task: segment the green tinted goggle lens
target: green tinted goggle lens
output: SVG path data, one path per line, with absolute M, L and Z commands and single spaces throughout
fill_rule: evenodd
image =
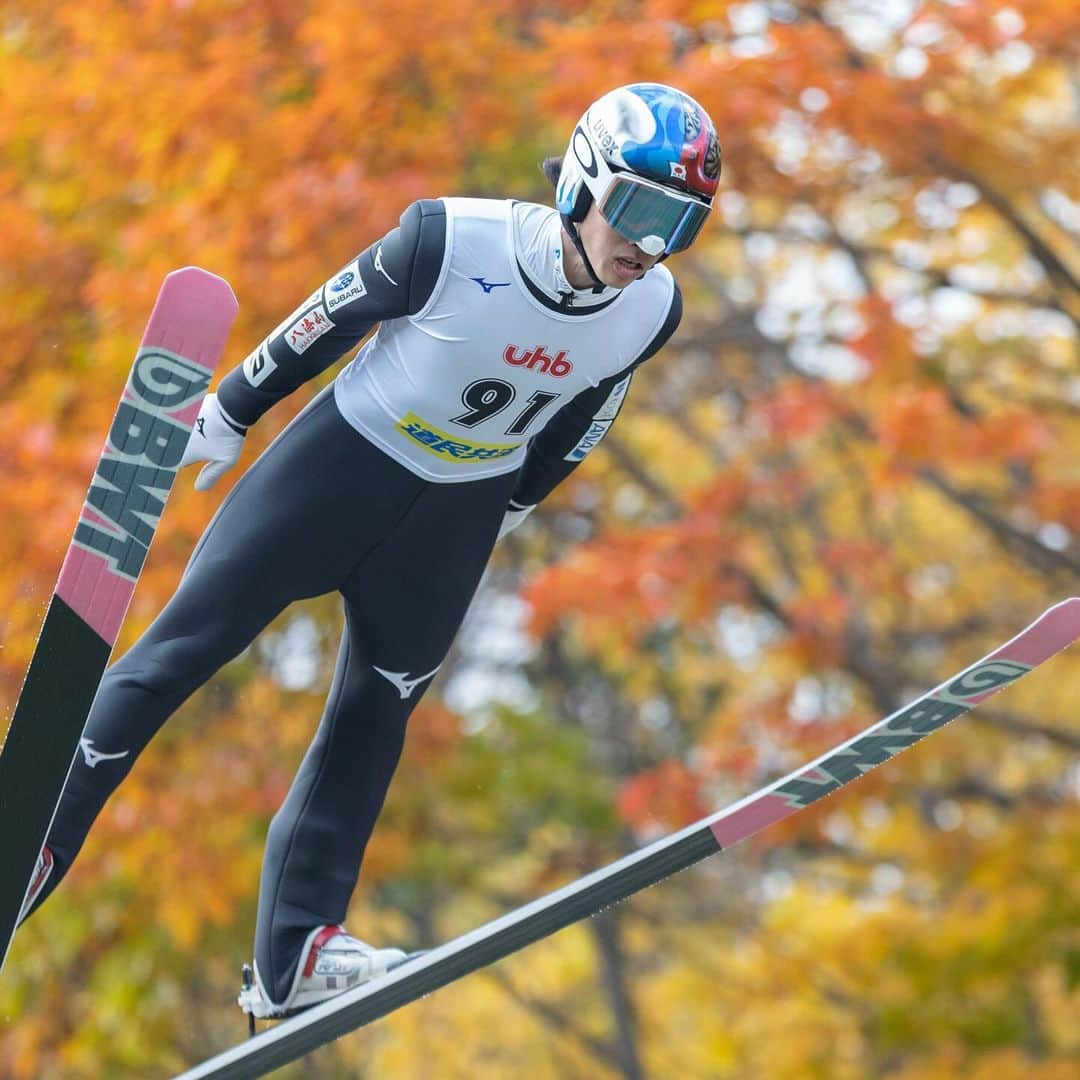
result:
M 644 185 L 623 177 L 615 177 L 598 208 L 610 226 L 650 255 L 669 254 L 686 249 L 698 235 L 709 214 L 709 208 L 699 203 L 686 201 L 672 196 L 657 188 Z

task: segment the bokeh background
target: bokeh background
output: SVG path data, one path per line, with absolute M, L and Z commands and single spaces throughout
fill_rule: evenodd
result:
M 613 436 L 499 551 L 452 657 L 412 720 L 407 751 L 350 911 L 354 934 L 416 948 L 439 942 L 743 795 L 842 740 L 1008 638 L 1050 603 L 1080 591 L 1080 134 L 1080 7 L 1072 0 L 645 1 L 444 3 L 439 0 L 58 0 L 52 4 L 0 3 L 0 700 L 9 717 L 85 488 L 153 297 L 167 270 L 194 262 L 229 278 L 241 301 L 226 363 L 232 366 L 309 291 L 390 226 L 411 199 L 451 193 L 550 200 L 537 161 L 564 148 L 572 122 L 597 94 L 635 78 L 673 82 L 699 98 L 715 118 L 725 154 L 722 191 L 707 235 L 673 264 L 688 310 L 677 339 L 641 371 Z M 1079 653 L 1076 649 L 858 784 L 748 843 L 280 1072 L 288 1077 L 502 1078 L 1074 1078 L 1080 1056 Z M 0 983 L 0 1075 L 17 1080 L 166 1076 L 245 1037 L 234 995 L 251 940 L 263 834 L 320 715 L 341 618 L 333 597 L 294 607 L 174 718 L 111 804 L 66 884 L 18 937 Z M 179 482 L 122 634 L 129 644 L 170 595 L 194 541 L 233 478 L 204 495 Z M 247 463 L 318 388 L 306 386 L 248 436 Z

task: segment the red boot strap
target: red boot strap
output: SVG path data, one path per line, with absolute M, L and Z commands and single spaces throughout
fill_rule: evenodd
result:
M 337 935 L 345 932 L 344 927 L 340 925 L 326 925 L 318 932 L 314 938 L 306 960 L 303 973 L 304 977 L 309 977 L 313 971 L 319 951 L 330 939 Z

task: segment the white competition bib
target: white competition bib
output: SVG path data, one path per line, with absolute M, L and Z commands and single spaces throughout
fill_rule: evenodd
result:
M 582 314 L 553 310 L 527 288 L 516 253 L 514 202 L 447 197 L 447 235 L 442 271 L 429 302 L 416 315 L 387 321 L 336 379 L 335 394 L 340 412 L 354 428 L 411 471 L 436 483 L 466 481 L 514 471 L 522 465 L 528 442 L 575 396 L 632 364 L 653 339 L 668 315 L 675 284 L 666 268 L 658 266 L 599 311 Z M 557 211 L 527 205 L 522 219 L 534 228 Z M 606 429 L 619 407 L 618 400 L 607 404 L 594 423 Z M 626 387 L 623 379 L 612 393 L 620 399 Z M 593 433 L 594 444 L 604 432 Z

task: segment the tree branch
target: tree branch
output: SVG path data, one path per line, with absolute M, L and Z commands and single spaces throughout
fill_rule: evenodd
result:
M 971 714 L 977 721 L 1018 736 L 1043 738 L 1070 751 L 1080 751 L 1080 734 L 1029 721 L 1012 712 L 983 707 Z
M 637 1019 L 629 988 L 620 932 L 620 913 L 612 908 L 597 915 L 588 924 L 597 944 L 615 1024 L 615 1049 L 623 1075 L 628 1080 L 644 1080 L 645 1075 L 637 1044 Z
M 679 518 L 685 511 L 682 502 L 675 493 L 650 474 L 630 449 L 620 438 L 609 432 L 604 440 L 604 446 L 620 467 L 659 503 L 666 516 L 670 518 Z
M 536 1016 L 547 1028 L 561 1036 L 569 1038 L 588 1053 L 613 1069 L 620 1069 L 620 1063 L 617 1052 L 611 1044 L 594 1036 L 585 1030 L 569 1015 L 549 1002 L 524 993 L 498 968 L 485 970 L 487 977 L 495 982 L 503 992 L 520 1006 Z
M 990 510 L 983 499 L 975 493 L 963 491 L 954 485 L 938 470 L 928 466 L 917 469 L 917 475 L 951 502 L 960 507 L 984 526 L 1008 550 L 1022 557 L 1039 570 L 1046 572 L 1064 569 L 1073 575 L 1080 574 L 1080 561 L 1066 553 L 1047 548 L 1034 537 L 1018 529 Z

